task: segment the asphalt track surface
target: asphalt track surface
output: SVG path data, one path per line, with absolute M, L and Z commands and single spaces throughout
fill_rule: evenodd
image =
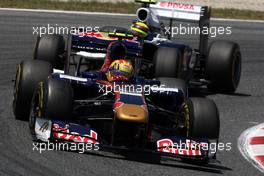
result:
M 161 164 L 155 163 L 153 157 L 139 154 L 139 155 L 131 153 L 125 158 L 121 159 L 114 156 L 102 156 L 61 151 L 47 151 L 41 154 L 36 151 L 32 151 L 33 146 L 27 122 L 16 120 L 11 110 L 13 87 L 12 79 L 14 79 L 17 64 L 23 60 L 32 58 L 32 50 L 36 37 L 32 35 L 32 26 L 47 26 L 48 23 L 55 25 L 56 24 L 63 26 L 88 25 L 96 26 L 111 25 L 118 25 L 127 27 L 133 17 L 89 15 L 72 15 L 66 14 L 44 13 L 0 11 L 0 102 L 0 175 L 101 175 L 168 175 L 216 175 L 220 174 L 225 175 L 262 175 L 252 165 L 245 160 L 239 152 L 237 146 L 237 139 L 244 130 L 252 126 L 264 121 L 264 59 L 263 57 L 264 49 L 263 45 L 264 41 L 264 23 L 228 22 L 220 21 L 212 22 L 212 25 L 232 26 L 232 35 L 228 36 L 217 37 L 216 39 L 226 39 L 235 41 L 239 43 L 241 47 L 243 58 L 243 68 L 241 82 L 236 94 L 232 95 L 214 94 L 215 95 L 203 94 L 199 94 L 199 96 L 205 96 L 214 100 L 219 108 L 221 121 L 221 125 L 220 142 L 228 143 L 232 142 L 232 147 L 231 151 L 220 151 L 218 154 L 218 160 L 222 163 L 214 163 L 207 166 L 202 166 L 192 165 L 174 161 L 166 161 Z M 196 41 L 188 36 L 185 39 L 187 43 L 194 44 Z

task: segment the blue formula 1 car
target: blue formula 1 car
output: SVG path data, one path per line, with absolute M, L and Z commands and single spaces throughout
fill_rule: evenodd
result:
M 208 46 L 208 42 L 210 26 L 210 8 L 206 6 L 197 6 L 186 4 L 182 4 L 171 2 L 157 2 L 153 0 L 136 0 L 143 3 L 143 7 L 137 10 L 137 21 L 147 24 L 149 29 L 147 37 L 142 40 L 137 37 L 133 37 L 124 41 L 128 50 L 127 55 L 136 58 L 136 65 L 138 72 L 137 74 L 150 79 L 161 77 L 168 77 L 181 79 L 185 81 L 188 87 L 196 87 L 207 86 L 208 90 L 212 92 L 233 93 L 235 92 L 239 84 L 241 72 L 241 65 L 242 59 L 239 44 L 229 41 L 214 41 Z M 118 39 L 118 37 L 111 37 L 108 33 L 120 33 L 126 35 L 131 35 L 131 31 L 125 28 L 112 26 L 106 26 L 97 31 L 92 32 L 78 31 L 75 35 L 68 35 L 66 51 L 64 48 L 65 44 L 62 36 L 56 35 L 45 36 L 38 38 L 35 50 L 34 58 L 51 62 L 55 68 L 63 69 L 67 72 L 69 63 L 64 63 L 77 57 L 82 57 L 89 58 L 89 67 L 95 69 L 102 64 L 108 47 L 110 43 Z M 174 21 L 193 23 L 198 23 L 198 27 L 194 29 L 199 32 L 199 45 L 198 49 L 194 49 L 187 45 L 177 42 L 173 42 L 171 39 Z M 165 26 L 163 21 L 169 20 L 169 25 Z
M 140 50 L 140 42 L 134 41 L 132 36 L 126 33 L 115 33 L 108 34 L 110 38 L 117 38 L 114 42 L 122 43 L 127 49 L 126 58 L 132 61 L 135 71 L 131 79 L 124 81 L 108 81 L 105 77 L 105 73 L 98 71 L 96 65 L 101 55 L 97 53 L 83 52 L 74 50 L 76 39 L 72 37 L 72 47 L 68 48 L 68 57 L 61 56 L 52 61 L 52 57 L 42 57 L 55 53 L 49 52 L 45 53 L 39 50 L 46 39 L 46 43 L 50 37 L 54 39 L 58 36 L 48 36 L 38 41 L 38 48 L 35 59 L 21 62 L 18 66 L 14 90 L 13 110 L 16 118 L 29 121 L 30 130 L 35 140 L 42 141 L 89 143 L 97 144 L 101 147 L 113 147 L 151 151 L 163 155 L 167 155 L 198 161 L 207 161 L 216 156 L 216 150 L 210 148 L 210 144 L 217 144 L 219 136 L 219 116 L 217 108 L 213 101 L 203 98 L 189 98 L 187 88 L 184 80 L 171 77 L 146 78 L 136 72 Z M 64 70 L 59 70 L 61 60 L 64 64 Z M 61 39 L 59 36 L 55 41 L 60 46 Z M 114 50 L 109 50 L 106 54 L 112 54 Z

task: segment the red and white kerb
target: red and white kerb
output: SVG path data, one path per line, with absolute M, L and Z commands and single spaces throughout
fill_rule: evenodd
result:
M 243 156 L 252 164 L 258 169 L 262 172 L 264 173 L 264 123 L 261 124 L 253 127 L 252 127 L 242 133 L 238 140 L 238 147 Z

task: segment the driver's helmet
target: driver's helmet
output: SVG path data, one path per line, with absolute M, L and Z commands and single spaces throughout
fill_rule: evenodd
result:
M 140 38 L 146 38 L 149 34 L 149 29 L 148 25 L 142 22 L 136 22 L 132 24 L 131 29 L 131 30 L 133 34 L 134 35 Z
M 108 81 L 127 81 L 132 77 L 133 73 L 133 67 L 131 62 L 130 61 L 121 59 L 122 60 L 116 60 L 112 62 L 109 68 L 107 73 L 106 74 Z

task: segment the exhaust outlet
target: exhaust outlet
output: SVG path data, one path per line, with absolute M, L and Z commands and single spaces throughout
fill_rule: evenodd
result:
M 145 8 L 139 8 L 136 13 L 137 15 L 137 17 L 140 22 L 144 22 L 148 21 L 150 13 L 149 9 Z

